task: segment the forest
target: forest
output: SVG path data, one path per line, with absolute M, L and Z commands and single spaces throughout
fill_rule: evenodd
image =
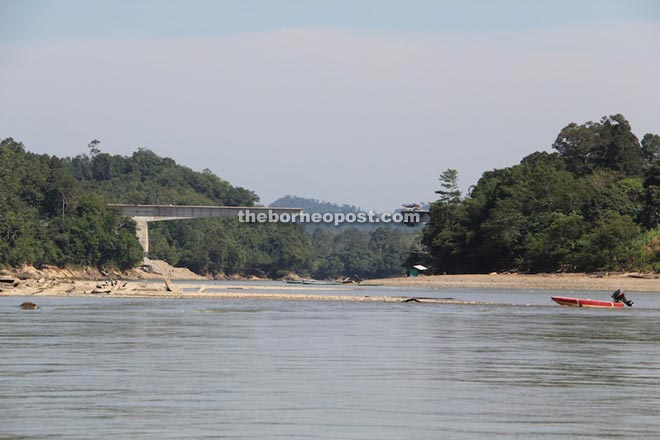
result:
M 88 153 L 70 159 L 28 152 L 22 144 L 8 137 L 0 143 L 0 265 L 9 266 L 31 265 L 86 266 L 126 270 L 142 262 L 142 250 L 135 236 L 135 223 L 105 205 L 111 203 L 255 206 L 260 200 L 254 192 L 230 184 L 207 170 L 197 172 L 145 149 L 139 149 L 130 156 L 110 155 L 101 151 L 97 139 L 88 144 Z M 150 227 L 150 257 L 163 259 L 176 266 L 187 267 L 200 274 L 213 276 L 234 275 L 278 278 L 292 274 L 321 278 L 333 278 L 343 276 L 378 277 L 402 274 L 413 236 L 405 231 L 385 228 L 366 231 L 349 228 L 305 231 L 304 226 L 296 224 L 243 224 L 234 219 L 197 219 L 184 221 L 153 223 Z M 337 205 L 323 204 L 329 208 Z
M 150 227 L 151 256 L 208 276 L 239 275 L 278 278 L 294 274 L 322 279 L 349 275 L 368 278 L 402 275 L 407 266 L 420 263 L 429 266 L 433 273 L 483 273 L 507 271 L 526 272 L 660 271 L 660 136 L 649 133 L 638 139 L 626 118 L 619 114 L 603 117 L 599 122 L 571 123 L 560 131 L 550 151 L 533 152 L 514 166 L 486 171 L 464 196 L 458 189 L 458 172 L 450 168 L 441 174 L 437 200 L 431 204 L 431 221 L 422 229 L 401 227 L 377 228 L 327 227 L 311 228 L 298 224 L 244 224 L 235 219 L 202 219 L 154 223 Z M 41 265 L 113 267 L 124 270 L 140 264 L 143 252 L 136 238 L 134 222 L 106 206 L 110 203 L 175 204 L 257 206 L 260 198 L 251 190 L 233 186 L 208 170 L 197 172 L 143 148 L 128 156 L 104 154 L 97 140 L 90 142 L 87 153 L 69 159 L 30 152 L 20 143 L 9 137 L 0 142 L 0 266 Z M 281 206 L 296 203 L 329 212 L 358 211 L 357 207 L 288 196 L 275 203 Z
M 458 190 L 456 170 L 448 169 L 440 175 L 441 187 L 438 198 L 431 206 L 431 221 L 424 229 L 421 241 L 408 258 L 408 262 L 422 262 L 431 266 L 434 273 L 488 273 L 492 271 L 541 272 L 660 271 L 660 136 L 649 133 L 638 140 L 625 117 L 618 114 L 604 117 L 598 122 L 572 123 L 563 128 L 552 145 L 552 152 L 536 152 L 526 157 L 517 165 L 485 172 L 464 198 Z

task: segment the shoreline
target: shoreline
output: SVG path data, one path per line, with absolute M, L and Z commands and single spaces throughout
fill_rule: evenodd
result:
M 578 291 L 614 291 L 618 289 L 634 292 L 660 292 L 660 275 L 633 273 L 599 274 L 574 273 L 569 274 L 535 274 L 531 275 L 519 274 L 430 275 L 424 275 L 416 277 L 405 277 L 365 280 L 362 284 L 366 286 L 371 285 L 378 285 L 394 287 L 457 288 L 512 289 Z
M 425 275 L 414 277 L 398 277 L 364 280 L 359 284 L 337 285 L 338 288 L 356 285 L 438 289 L 463 288 L 580 291 L 614 291 L 618 289 L 635 292 L 660 292 L 660 274 L 628 272 L 568 273 L 544 273 L 534 274 L 494 273 L 487 274 Z M 98 284 L 118 282 L 131 284 L 143 282 L 148 282 L 156 292 L 153 284 L 167 280 L 176 280 L 178 284 L 188 284 L 229 281 L 249 283 L 255 281 L 284 281 L 262 278 L 234 276 L 202 276 L 194 273 L 186 268 L 173 267 L 165 261 L 145 258 L 141 265 L 125 272 L 112 271 L 106 272 L 88 267 L 61 268 L 47 265 L 40 269 L 28 266 L 0 270 L 0 276 L 13 277 L 21 288 L 33 286 L 35 291 L 43 291 L 47 284 L 85 283 Z M 74 287 L 74 291 L 93 290 L 88 285 Z M 0 281 L 0 292 L 9 290 L 5 284 Z M 309 283 L 305 288 L 320 287 Z M 106 286 L 100 290 L 108 290 Z M 295 279 L 301 279 L 292 274 Z M 281 287 L 273 288 L 279 291 Z
M 458 300 L 451 298 L 427 298 L 411 289 L 422 288 L 439 290 L 457 288 L 488 289 L 543 290 L 556 291 L 596 291 L 611 292 L 619 289 L 630 292 L 660 292 L 660 278 L 653 275 L 629 274 L 541 274 L 533 275 L 508 274 L 490 274 L 486 275 L 437 275 L 366 280 L 359 285 L 355 284 L 326 286 L 320 285 L 261 285 L 257 283 L 233 284 L 211 284 L 202 280 L 178 280 L 175 284 L 168 278 L 141 280 L 107 280 L 103 281 L 64 279 L 60 278 L 16 280 L 13 285 L 0 284 L 0 297 L 18 296 L 31 297 L 75 297 L 157 299 L 252 299 L 275 300 L 369 302 L 424 302 L 444 304 L 493 304 L 488 302 Z M 369 289 L 359 289 L 371 286 L 398 287 L 402 289 L 385 296 L 382 291 L 375 295 L 369 295 Z
M 400 295 L 376 295 L 342 294 L 342 292 L 357 292 L 356 287 L 306 287 L 237 285 L 216 286 L 198 283 L 173 283 L 167 279 L 163 284 L 128 281 L 122 281 L 115 284 L 106 282 L 101 284 L 91 281 L 66 281 L 50 280 L 45 282 L 29 283 L 0 291 L 0 297 L 29 297 L 34 299 L 48 297 L 93 298 L 111 299 L 115 298 L 152 299 L 211 299 L 215 300 L 240 299 L 252 299 L 290 301 L 364 302 L 399 303 L 409 302 L 463 305 L 492 305 L 496 303 L 477 301 L 467 301 L 450 298 L 426 298 Z M 209 287 L 214 292 L 206 292 Z

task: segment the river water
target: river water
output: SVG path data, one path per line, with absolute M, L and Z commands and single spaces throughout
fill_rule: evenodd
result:
M 431 304 L 245 300 L 212 300 L 21 297 L 0 297 L 0 439 L 180 438 L 275 439 L 643 439 L 660 438 L 660 295 L 628 294 L 638 305 L 631 309 L 609 310 L 563 308 L 550 303 L 550 292 L 447 289 L 436 291 L 372 287 L 356 289 L 355 294 L 429 296 L 488 300 L 502 305 L 475 306 Z M 16 308 L 25 299 L 39 303 L 41 310 L 25 311 Z M 606 300 L 606 292 L 579 295 Z

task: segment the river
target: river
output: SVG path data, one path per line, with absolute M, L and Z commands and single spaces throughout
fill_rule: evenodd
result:
M 490 301 L 501 305 L 457 305 L 402 303 L 246 300 L 210 300 L 36 297 L 0 297 L 0 439 L 44 438 L 81 439 L 99 438 L 292 439 L 647 439 L 660 437 L 660 295 L 629 293 L 635 308 L 612 310 L 562 308 L 549 302 L 550 292 L 450 289 L 432 291 L 373 287 L 358 289 L 356 294 L 452 297 L 458 299 Z M 36 311 L 22 311 L 16 306 L 27 299 L 42 306 Z M 605 291 L 579 295 L 606 300 Z

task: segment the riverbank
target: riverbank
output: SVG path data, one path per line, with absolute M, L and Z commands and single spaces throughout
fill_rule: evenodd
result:
M 249 299 L 272 300 L 354 302 L 409 302 L 447 304 L 465 304 L 474 305 L 495 303 L 476 301 L 467 301 L 450 298 L 433 298 L 397 295 L 356 295 L 357 287 L 329 286 L 307 286 L 236 284 L 218 285 L 203 283 L 173 283 L 167 279 L 162 282 L 118 281 L 109 281 L 97 282 L 85 280 L 37 280 L 21 282 L 10 288 L 0 289 L 0 296 L 15 296 L 30 297 L 32 301 L 38 301 L 38 297 L 68 297 L 180 299 Z
M 653 274 L 623 273 L 613 274 L 538 274 L 532 275 L 514 274 L 445 275 L 376 279 L 363 281 L 360 286 L 378 286 L 401 287 L 401 292 L 390 297 L 377 297 L 355 294 L 356 284 L 329 286 L 245 283 L 241 284 L 212 284 L 201 282 L 209 280 L 185 269 L 173 268 L 165 263 L 148 259 L 144 267 L 122 274 L 107 274 L 87 269 L 77 271 L 68 269 L 46 268 L 39 271 L 32 268 L 24 268 L 17 271 L 18 276 L 9 284 L 5 282 L 0 283 L 0 296 L 95 296 L 149 298 L 226 298 L 318 300 L 369 301 L 400 301 L 417 296 L 406 288 L 442 289 L 462 288 L 485 289 L 505 289 L 575 291 L 600 291 L 611 292 L 618 289 L 631 292 L 660 292 L 660 276 Z M 172 283 L 170 279 L 177 279 L 178 283 Z
M 23 280 L 91 280 L 119 279 L 128 280 L 161 280 L 165 278 L 177 280 L 189 280 L 194 281 L 213 280 L 251 281 L 264 279 L 256 277 L 244 277 L 237 275 L 225 275 L 205 276 L 199 275 L 186 268 L 171 266 L 167 261 L 145 258 L 140 266 L 123 272 L 116 270 L 101 271 L 93 267 L 61 267 L 46 265 L 39 269 L 29 265 L 13 268 L 5 268 L 0 271 L 0 276 L 10 276 Z
M 596 291 L 613 291 L 619 289 L 626 291 L 649 292 L 660 292 L 660 276 L 655 274 L 624 273 L 610 274 L 606 273 L 592 274 L 585 274 L 535 274 L 531 275 L 519 274 L 486 274 L 464 275 L 437 275 L 376 279 L 365 281 L 364 285 L 379 285 L 400 287 L 445 288 L 473 288 L 506 289 L 553 290 Z

